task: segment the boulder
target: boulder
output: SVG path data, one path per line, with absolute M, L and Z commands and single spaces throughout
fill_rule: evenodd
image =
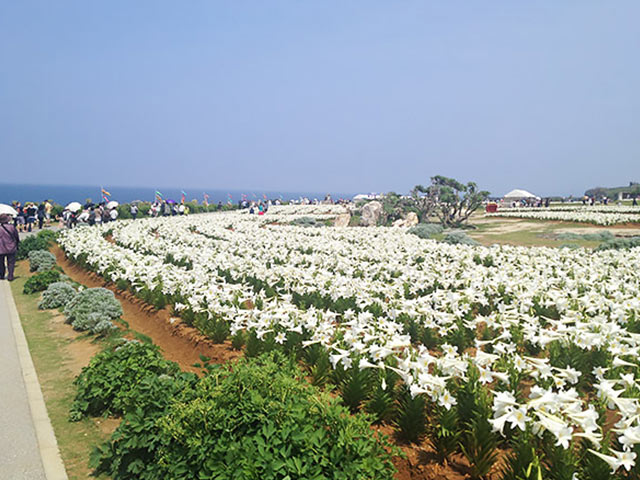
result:
M 368 203 L 362 207 L 361 224 L 365 226 L 373 226 L 377 225 L 379 219 L 382 213 L 383 208 L 381 203 L 377 201 L 373 201 Z
M 396 219 L 392 224 L 393 227 L 404 227 L 404 220 L 402 219 Z
M 411 227 L 416 225 L 420 222 L 419 221 L 417 214 L 414 212 L 409 212 L 406 217 L 404 221 L 404 226 L 407 227 Z
M 348 226 L 350 222 L 351 216 L 349 213 L 345 213 L 337 216 L 334 220 L 334 226 L 339 227 L 344 227 Z

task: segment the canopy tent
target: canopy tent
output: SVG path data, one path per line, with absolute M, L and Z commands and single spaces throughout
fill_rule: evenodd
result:
M 538 199 L 541 198 L 525 190 L 518 189 L 514 189 L 508 193 L 504 197 L 504 201 L 513 201 L 524 200 L 522 199 L 529 200 Z

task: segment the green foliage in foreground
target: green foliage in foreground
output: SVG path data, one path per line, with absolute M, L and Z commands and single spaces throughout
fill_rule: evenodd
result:
M 30 252 L 38 250 L 48 250 L 55 239 L 57 233 L 47 230 L 41 230 L 38 234 L 29 236 L 20 242 L 17 253 L 17 260 L 22 260 L 28 258 Z
M 162 374 L 169 375 L 176 375 L 179 371 L 178 365 L 163 358 L 157 347 L 149 344 L 132 341 L 127 341 L 115 348 L 108 349 L 93 357 L 88 366 L 84 367 L 82 371 L 74 382 L 77 388 L 77 393 L 72 409 L 71 420 L 79 420 L 86 415 L 97 415 L 120 414 L 135 410 L 138 404 L 144 405 L 154 399 L 144 397 L 140 393 L 141 386 L 148 377 L 157 377 Z
M 61 280 L 61 273 L 57 270 L 49 270 L 34 274 L 24 283 L 23 293 L 28 294 L 44 291 L 52 284 Z
M 136 398 L 135 409 L 129 411 L 109 441 L 93 453 L 92 464 L 98 473 L 105 473 L 115 480 L 171 478 L 176 480 L 208 478 L 223 479 L 392 479 L 395 471 L 391 461 L 391 453 L 397 453 L 385 438 L 379 437 L 370 428 L 369 417 L 362 414 L 352 415 L 335 399 L 308 384 L 299 368 L 279 354 L 273 353 L 250 359 L 243 359 L 232 365 L 210 367 L 206 377 L 191 382 L 183 377 L 153 376 L 126 385 L 130 395 Z M 135 394 L 138 388 L 160 392 L 159 396 Z M 135 370 L 139 366 L 128 364 L 128 369 Z M 113 389 L 106 381 L 102 388 Z M 164 382 L 161 388 L 153 383 Z

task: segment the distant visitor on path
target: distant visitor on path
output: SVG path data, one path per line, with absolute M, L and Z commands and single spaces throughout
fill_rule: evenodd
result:
M 15 226 L 11 224 L 12 220 L 10 215 L 2 214 L 4 215 L 0 215 L 0 279 L 5 279 L 5 269 L 8 270 L 8 280 L 13 282 L 14 276 L 14 271 L 16 259 L 16 255 L 20 239 L 19 238 L 19 234 Z M 6 269 L 5 268 L 5 261 L 6 263 Z

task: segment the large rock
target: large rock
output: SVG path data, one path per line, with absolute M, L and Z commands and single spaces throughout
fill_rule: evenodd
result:
M 392 224 L 393 227 L 404 227 L 404 220 L 402 219 L 396 219 Z
M 351 216 L 349 213 L 345 213 L 337 216 L 334 220 L 334 226 L 339 227 L 344 227 L 348 226 L 350 222 Z
M 404 222 L 404 226 L 407 227 L 411 227 L 418 224 L 419 220 L 417 214 L 414 212 L 409 212 L 406 217 Z
M 377 225 L 379 219 L 382 213 L 382 204 L 377 201 L 373 201 L 368 203 L 362 208 L 361 221 L 362 225 L 367 226 L 373 226 Z

